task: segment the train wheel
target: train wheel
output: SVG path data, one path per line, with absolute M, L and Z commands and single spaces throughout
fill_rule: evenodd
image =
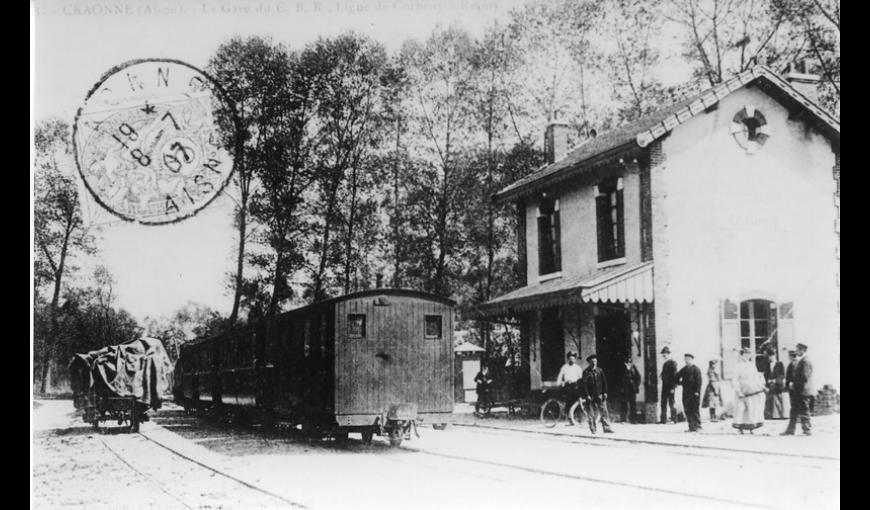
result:
M 362 442 L 367 445 L 371 444 L 373 439 L 373 431 L 369 429 L 361 432 Z
M 390 429 L 389 434 L 389 442 L 391 447 L 397 447 L 401 445 L 403 438 L 403 434 L 401 428 L 397 426 Z
M 550 398 L 541 407 L 540 418 L 545 427 L 551 428 L 555 427 L 562 417 L 564 412 L 564 405 L 555 398 Z

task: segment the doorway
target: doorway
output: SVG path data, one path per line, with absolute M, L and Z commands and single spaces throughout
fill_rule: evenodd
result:
M 596 352 L 598 356 L 599 366 L 604 370 L 609 390 L 615 389 L 625 356 L 631 352 L 631 342 L 630 319 L 629 313 L 621 306 L 610 306 L 598 305 L 598 313 L 595 317 Z
M 541 373 L 542 381 L 555 381 L 558 374 L 564 361 L 565 355 L 565 344 L 563 326 L 558 307 L 547 308 L 542 310 L 540 329 L 541 359 Z

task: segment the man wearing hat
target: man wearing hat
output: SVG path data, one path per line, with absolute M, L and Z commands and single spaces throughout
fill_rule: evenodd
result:
M 802 429 L 805 435 L 811 435 L 810 410 L 812 406 L 815 392 L 812 376 L 812 364 L 806 355 L 807 347 L 804 343 L 797 343 L 795 355 L 796 361 L 789 365 L 786 374 L 786 379 L 789 389 L 791 404 L 790 420 L 786 430 L 782 435 L 795 435 L 796 421 L 800 420 Z
M 676 424 L 676 417 L 675 400 L 674 395 L 676 384 L 677 363 L 670 358 L 670 348 L 666 346 L 660 351 L 665 361 L 662 368 L 661 377 L 662 381 L 661 400 L 661 412 L 660 423 L 667 423 L 668 416 L 667 411 L 669 406 L 671 420 Z
M 587 413 L 589 426 L 592 433 L 596 433 L 597 421 L 600 419 L 604 433 L 612 433 L 609 423 L 609 414 L 606 403 L 607 397 L 607 384 L 605 375 L 602 369 L 597 366 L 597 356 L 593 354 L 586 358 L 589 365 L 583 372 L 581 386 L 584 398 L 587 400 Z
M 677 384 L 683 385 L 682 401 L 689 427 L 688 432 L 696 432 L 701 430 L 700 409 L 700 393 L 702 385 L 702 377 L 700 369 L 694 363 L 694 356 L 687 352 L 684 357 L 685 361 L 685 365 L 676 375 Z
M 621 402 L 621 418 L 623 422 L 633 422 L 636 414 L 636 400 L 641 381 L 641 376 L 636 366 L 633 364 L 631 354 L 624 356 L 624 362 L 620 369 L 618 384 L 618 392 Z

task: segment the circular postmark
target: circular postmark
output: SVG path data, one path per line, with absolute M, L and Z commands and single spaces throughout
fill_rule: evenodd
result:
M 172 223 L 194 215 L 218 196 L 229 181 L 234 169 L 236 136 L 222 137 L 218 125 L 218 115 L 228 115 L 235 120 L 233 107 L 219 85 L 203 71 L 181 61 L 166 59 L 146 59 L 127 62 L 108 71 L 89 92 L 75 119 L 73 139 L 77 167 L 86 187 L 100 205 L 122 219 L 152 225 Z

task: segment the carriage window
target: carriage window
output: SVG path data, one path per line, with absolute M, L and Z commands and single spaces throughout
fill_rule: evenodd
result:
M 366 338 L 366 318 L 365 314 L 349 314 L 347 322 L 348 326 L 348 338 Z
M 441 338 L 442 334 L 442 317 L 439 315 L 425 315 L 425 338 Z

